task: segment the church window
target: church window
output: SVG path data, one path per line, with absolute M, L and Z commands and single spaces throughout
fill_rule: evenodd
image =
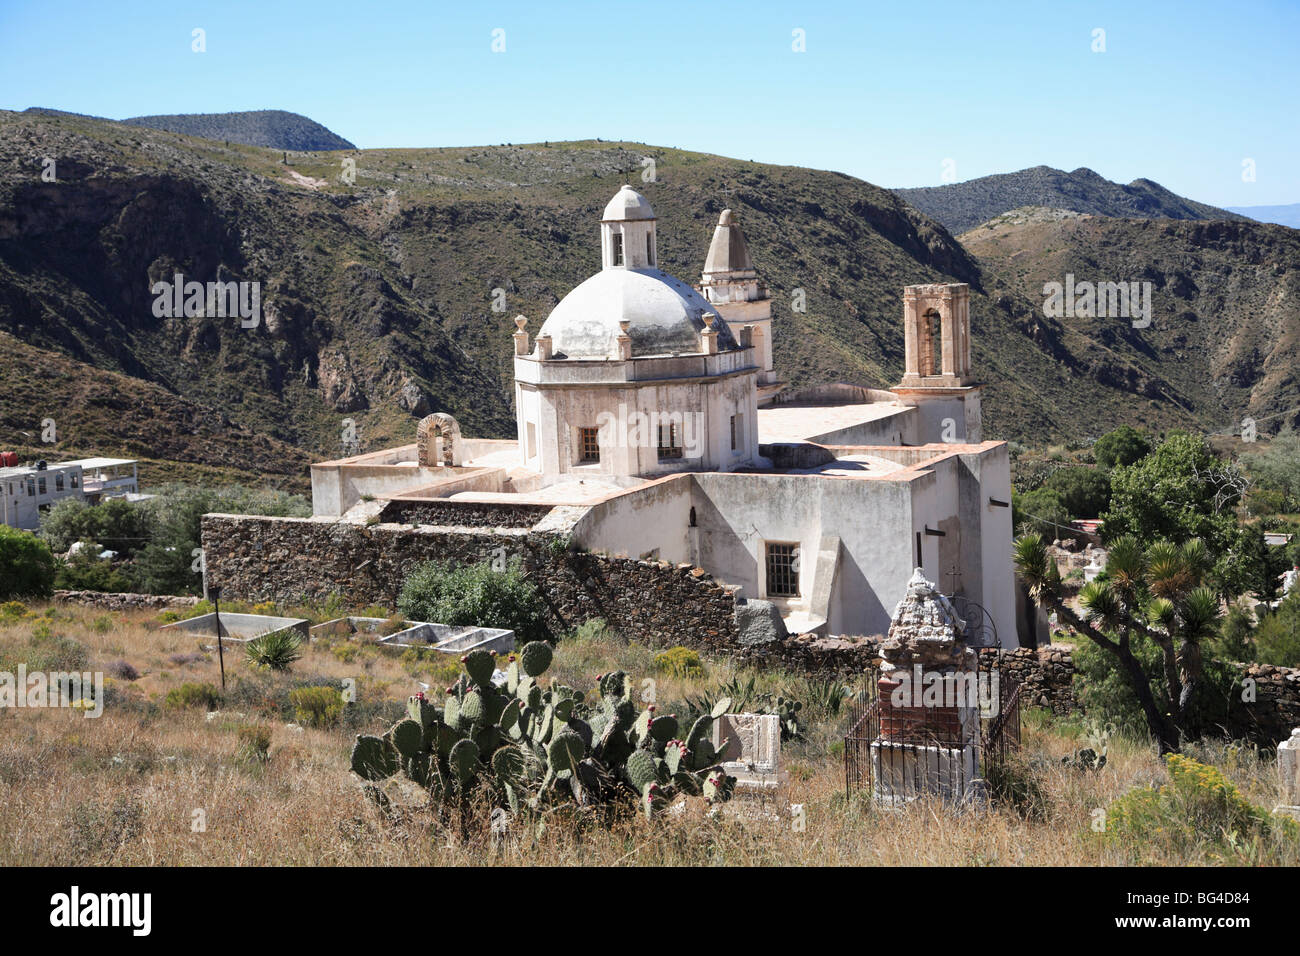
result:
M 647 264 L 653 266 L 654 264 L 652 236 L 649 232 L 646 235 L 646 260 Z
M 45 477 L 40 477 L 38 480 L 38 493 L 44 496 L 47 492 L 47 482 Z
M 583 427 L 579 429 L 580 447 L 580 463 L 598 463 L 600 459 L 598 440 L 599 429 L 595 427 Z
M 799 574 L 798 565 L 799 549 L 797 543 L 766 542 L 766 595 L 778 597 L 795 597 L 799 594 L 798 583 Z
M 735 413 L 730 418 L 730 429 L 731 449 L 733 452 L 742 450 L 744 442 L 743 427 L 743 417 L 741 413 Z
M 530 459 L 537 457 L 537 429 L 536 424 L 532 422 L 528 422 L 526 427 L 527 457 Z
M 683 448 L 681 442 L 681 426 L 675 423 L 660 425 L 658 429 L 658 456 L 659 460 L 670 459 L 675 459 L 683 457 Z
M 55 474 L 55 491 L 64 491 L 64 474 L 60 472 Z
M 617 232 L 612 235 L 613 247 L 613 261 L 615 265 L 624 265 L 624 255 L 623 238 L 622 234 Z

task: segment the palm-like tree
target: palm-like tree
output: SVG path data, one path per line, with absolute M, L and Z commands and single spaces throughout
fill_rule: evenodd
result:
M 1015 541 L 1014 556 L 1019 573 L 1035 601 L 1055 611 L 1062 622 L 1116 657 L 1127 676 L 1162 752 L 1176 751 L 1191 723 L 1190 712 L 1202 670 L 1201 642 L 1215 632 L 1220 614 L 1219 597 L 1202 582 L 1212 563 L 1203 542 L 1193 539 L 1181 545 L 1160 541 L 1145 549 L 1132 535 L 1121 536 L 1111 543 L 1104 575 L 1084 586 L 1079 596 L 1082 615 L 1068 606 L 1061 595 L 1059 572 L 1040 535 L 1030 533 Z M 1133 639 L 1146 637 L 1161 648 L 1168 700 L 1158 703 L 1149 678 L 1133 650 Z

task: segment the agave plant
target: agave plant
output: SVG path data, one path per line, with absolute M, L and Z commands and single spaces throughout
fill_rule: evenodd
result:
M 281 671 L 289 669 L 291 665 L 301 657 L 301 637 L 293 629 L 283 629 L 265 634 L 250 641 L 246 646 L 246 659 L 249 664 L 257 668 Z

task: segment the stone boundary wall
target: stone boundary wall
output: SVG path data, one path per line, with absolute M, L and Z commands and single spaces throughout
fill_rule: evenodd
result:
M 348 605 L 378 604 L 394 609 L 404 576 L 422 561 L 437 560 L 468 564 L 497 559 L 519 560 L 540 591 L 553 632 L 562 631 L 598 617 L 629 639 L 658 646 L 680 644 L 719 651 L 738 643 L 734 593 L 701 570 L 684 565 L 567 551 L 557 534 L 508 528 L 431 527 L 390 524 L 358 525 L 331 520 L 220 515 L 203 516 L 202 535 L 209 583 L 221 586 L 226 599 L 294 604 L 339 594 Z
M 1242 737 L 1273 745 L 1290 736 L 1292 730 L 1300 726 L 1300 669 L 1258 663 L 1239 663 L 1232 666 L 1240 672 L 1243 689 L 1246 677 L 1254 681 L 1255 702 L 1242 702 L 1240 692 L 1233 697 L 1229 718 L 1229 732 L 1235 737 Z
M 121 592 L 108 592 L 55 590 L 52 598 L 55 603 L 68 603 L 117 611 L 140 609 L 170 609 L 179 610 L 191 608 L 199 602 L 198 597 L 155 595 Z

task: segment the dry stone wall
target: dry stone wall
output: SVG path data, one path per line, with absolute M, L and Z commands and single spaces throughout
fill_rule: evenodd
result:
M 63 590 L 55 590 L 53 596 L 54 602 L 74 604 L 116 611 L 143 609 L 162 609 L 181 610 L 193 607 L 200 600 L 195 597 L 141 594 L 137 593 Z
M 540 591 L 554 631 L 563 630 L 600 617 L 627 638 L 657 645 L 683 644 L 718 649 L 734 645 L 738 636 L 734 615 L 735 594 L 699 569 L 673 564 L 568 551 L 556 535 L 515 528 L 415 527 L 394 524 L 360 525 L 328 520 L 209 515 L 203 517 L 203 542 L 209 582 L 222 587 L 225 598 L 253 602 L 297 603 L 337 594 L 350 606 L 378 604 L 394 608 L 404 578 L 419 564 L 433 559 L 461 564 L 518 559 Z

